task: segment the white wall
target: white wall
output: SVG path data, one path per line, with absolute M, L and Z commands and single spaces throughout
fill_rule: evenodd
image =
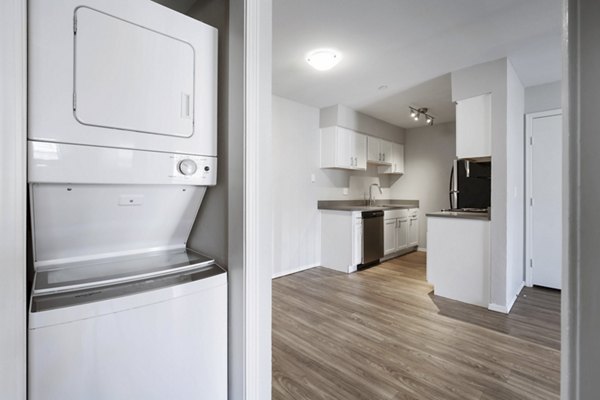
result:
M 351 171 L 320 168 L 320 126 L 323 114 L 319 109 L 301 104 L 281 97 L 273 96 L 273 132 L 272 143 L 273 165 L 273 239 L 274 263 L 273 276 L 280 276 L 320 264 L 320 216 L 317 206 L 318 200 L 361 200 L 368 195 L 370 183 L 379 183 L 382 187 L 383 195 L 373 189 L 374 199 L 392 198 L 391 186 L 397 178 L 378 174 L 376 166 L 369 165 L 366 171 Z M 361 127 L 363 132 L 380 137 L 386 132 L 386 139 L 398 142 L 404 139 L 404 130 L 346 108 L 335 106 L 336 119 L 338 109 L 343 109 L 346 120 L 352 119 L 351 128 Z M 315 182 L 311 182 L 311 175 L 314 175 Z
M 557 81 L 525 88 L 525 114 L 557 109 L 561 109 L 561 89 L 562 81 Z
M 419 231 L 419 248 L 427 248 L 426 238 L 427 220 L 425 213 L 438 211 L 449 207 L 449 179 L 452 163 L 456 155 L 456 145 L 455 122 L 417 128 L 407 130 L 405 137 L 405 174 L 394 180 L 391 192 L 393 198 L 412 199 L 419 200 L 420 208 Z
M 0 3 L 0 84 L 1 91 L 0 110 L 0 227 L 0 338 L 0 399 L 25 400 L 26 396 L 26 219 L 26 155 L 25 151 L 26 129 L 26 2 L 19 0 L 5 0 Z
M 525 194 L 524 174 L 525 170 L 524 149 L 525 142 L 524 127 L 524 88 L 511 63 L 507 63 L 507 150 L 507 240 L 507 290 L 506 297 L 511 307 L 524 283 L 525 223 L 525 212 L 524 208 Z
M 320 127 L 327 127 L 336 125 L 381 138 L 394 142 L 399 143 L 404 143 L 404 129 L 386 122 L 357 111 L 343 105 L 340 104 L 322 109 L 321 108 Z
M 506 307 L 508 302 L 506 297 L 507 279 L 507 227 L 506 223 L 507 199 L 507 73 L 507 58 L 494 61 L 459 70 L 451 73 L 452 89 L 452 99 L 455 101 L 488 93 L 492 93 L 492 171 L 491 194 L 491 245 L 490 249 L 491 257 L 491 267 L 490 276 L 491 282 L 490 293 L 491 303 L 501 307 Z
M 311 183 L 311 174 L 319 175 L 319 182 L 323 180 L 322 173 L 319 169 L 319 109 L 278 97 L 273 95 L 273 132 L 272 136 L 273 180 L 273 275 L 276 276 L 319 265 L 320 261 L 320 217 L 317 208 L 320 192 L 317 183 Z
M 491 196 L 491 281 L 490 305 L 493 309 L 508 311 L 515 299 L 518 279 L 522 281 L 524 264 L 523 255 L 524 219 L 523 215 L 524 199 L 524 137 L 523 133 L 524 119 L 524 90 L 509 60 L 505 58 L 452 72 L 452 96 L 454 101 L 488 93 L 492 95 L 492 173 Z

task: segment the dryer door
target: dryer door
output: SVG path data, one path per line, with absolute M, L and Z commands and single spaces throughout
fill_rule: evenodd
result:
M 186 42 L 87 7 L 80 7 L 75 10 L 74 100 L 74 114 L 81 124 L 171 136 L 190 137 L 194 132 L 194 48 Z
M 85 0 L 83 6 L 81 0 L 28 0 L 28 136 L 30 140 L 216 157 L 217 153 L 217 29 L 148 0 Z

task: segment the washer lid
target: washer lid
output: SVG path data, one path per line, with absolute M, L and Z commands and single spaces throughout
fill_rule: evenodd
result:
M 213 264 L 214 260 L 188 249 L 180 249 L 164 252 L 152 252 L 140 255 L 117 257 L 93 260 L 56 266 L 56 268 L 37 272 L 33 289 L 34 296 L 43 294 L 65 292 L 140 280 L 146 278 L 170 275 Z

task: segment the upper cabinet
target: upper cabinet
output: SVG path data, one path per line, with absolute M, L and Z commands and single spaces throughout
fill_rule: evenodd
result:
M 458 101 L 456 105 L 456 154 L 457 158 L 474 158 L 491 157 L 491 93 L 482 95 Z
M 392 148 L 390 158 L 390 164 L 385 166 L 379 166 L 377 171 L 381 174 L 404 174 L 404 145 L 395 143 L 391 143 Z
M 368 136 L 367 143 L 367 162 L 370 163 L 382 165 L 391 165 L 392 159 L 392 149 L 393 143 L 385 140 L 374 137 Z
M 342 127 L 334 126 L 321 129 L 321 168 L 336 168 L 358 170 L 366 170 L 367 136 Z

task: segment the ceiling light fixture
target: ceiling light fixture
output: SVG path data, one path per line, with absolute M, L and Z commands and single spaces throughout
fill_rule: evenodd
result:
M 308 53 L 306 57 L 306 61 L 314 68 L 320 71 L 325 71 L 331 69 L 341 61 L 342 57 L 341 53 L 338 52 L 332 49 L 317 49 Z
M 409 106 L 410 114 L 411 118 L 418 122 L 422 114 L 425 118 L 425 121 L 428 126 L 432 126 L 433 125 L 434 117 L 429 114 L 428 113 L 428 108 L 423 107 L 419 108 L 415 108 L 411 106 Z

